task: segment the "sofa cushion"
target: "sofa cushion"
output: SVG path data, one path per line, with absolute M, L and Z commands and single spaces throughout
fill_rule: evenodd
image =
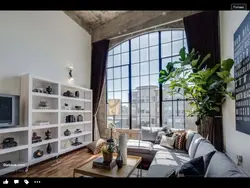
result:
M 207 170 L 205 174 L 205 177 L 246 177 L 248 176 L 239 170 L 239 169 L 234 162 L 223 153 L 217 151 L 212 157 L 208 166 Z
M 188 152 L 189 148 L 189 147 L 193 138 L 193 137 L 195 134 L 195 132 L 191 130 L 188 130 L 186 136 L 186 149 Z
M 129 139 L 127 143 L 127 150 L 128 152 L 139 153 L 144 153 L 149 154 L 153 147 L 153 143 L 146 141 L 137 140 Z
M 154 142 L 154 144 L 160 144 L 161 140 L 162 140 L 162 136 L 165 136 L 166 133 L 163 131 L 158 131 L 156 138 Z
M 153 146 L 153 150 L 156 151 L 164 151 L 168 152 L 181 153 L 187 154 L 188 153 L 184 150 L 181 150 L 173 148 L 173 149 L 162 146 L 158 144 L 154 144 Z
M 201 135 L 196 133 L 195 135 L 194 135 L 189 148 L 188 153 L 191 159 L 193 159 L 195 155 L 197 148 L 201 140 L 204 139 Z
M 144 141 L 148 141 L 155 142 L 158 132 L 163 128 L 159 127 L 143 127 L 141 128 L 141 132 L 142 140 Z
M 209 153 L 213 151 L 216 151 L 215 147 L 207 140 L 201 140 L 196 150 L 194 157 L 195 158 L 202 156 L 204 156 Z
M 154 158 L 148 170 L 148 174 L 147 172 L 148 177 L 168 177 L 176 168 L 189 161 L 190 159 L 187 153 L 182 153 L 174 151 L 176 150 L 166 149 L 169 151 L 159 151 L 156 153 Z

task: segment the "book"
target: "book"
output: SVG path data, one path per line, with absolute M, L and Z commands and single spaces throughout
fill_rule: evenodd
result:
M 116 166 L 116 162 L 114 158 L 110 163 L 104 163 L 103 157 L 100 157 L 96 159 L 93 161 L 93 167 L 96 168 L 100 168 L 104 169 L 111 170 Z

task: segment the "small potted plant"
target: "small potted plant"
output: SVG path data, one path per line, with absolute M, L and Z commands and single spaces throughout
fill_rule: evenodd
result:
M 114 143 L 113 142 L 109 142 L 103 146 L 101 150 L 102 152 L 104 163 L 110 163 L 113 159 L 113 153 L 117 152 L 116 151 L 116 147 Z

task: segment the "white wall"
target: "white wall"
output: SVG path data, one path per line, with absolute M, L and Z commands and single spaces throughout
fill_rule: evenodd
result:
M 225 103 L 223 107 L 223 118 L 224 144 L 224 148 L 227 154 L 235 161 L 237 161 L 236 155 L 243 155 L 243 170 L 250 175 L 250 135 L 249 135 L 236 131 L 235 116 L 235 101 L 228 99 Z M 235 32 L 249 11 L 220 11 L 220 26 L 221 48 L 221 55 L 222 59 L 230 58 L 234 58 L 233 37 L 234 32 Z M 234 71 L 232 70 L 232 76 Z
M 90 88 L 91 52 L 91 36 L 62 11 L 1 11 L 0 14 L 0 76 L 0 93 L 20 94 L 20 80 L 17 76 L 28 73 L 32 73 L 33 75 L 61 82 L 68 82 L 68 70 L 67 66 L 73 65 L 74 84 Z

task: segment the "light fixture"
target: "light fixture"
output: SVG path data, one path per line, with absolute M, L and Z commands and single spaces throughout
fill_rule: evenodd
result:
M 69 80 L 74 80 L 74 78 L 72 74 L 73 67 L 71 65 L 69 68 Z

